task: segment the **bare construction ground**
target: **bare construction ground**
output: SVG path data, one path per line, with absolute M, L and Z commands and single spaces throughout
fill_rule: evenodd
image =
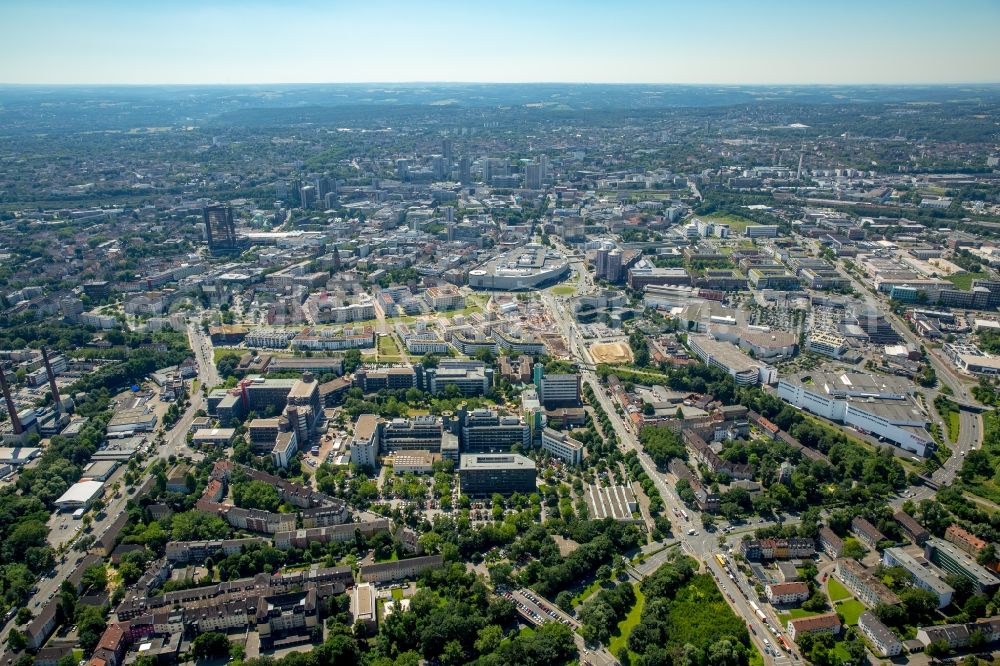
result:
M 633 361 L 632 351 L 626 342 L 616 342 L 612 343 L 600 343 L 592 345 L 589 350 L 591 355 L 596 363 L 615 364 L 620 364 L 629 363 Z

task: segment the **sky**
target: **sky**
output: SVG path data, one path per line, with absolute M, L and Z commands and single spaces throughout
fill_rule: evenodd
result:
M 367 82 L 551 82 L 768 84 L 963 83 L 1000 82 L 1000 0 L 841 0 L 837 2 L 766 0 L 491 0 L 357 0 L 287 0 L 283 2 L 220 0 L 0 0 L 0 83 L 50 84 L 214 84 Z

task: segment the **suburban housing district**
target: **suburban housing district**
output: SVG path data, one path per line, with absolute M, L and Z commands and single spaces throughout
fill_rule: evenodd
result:
M 1000 360 L 1000 166 L 995 127 L 1000 91 L 988 87 L 825 91 L 456 85 L 452 87 L 207 89 L 185 97 L 168 89 L 0 91 L 0 227 L 0 587 L 3 663 L 21 666 L 114 666 L 233 661 L 253 666 L 525 664 L 792 666 L 955 660 L 989 664 L 1000 647 L 1000 421 L 996 414 Z

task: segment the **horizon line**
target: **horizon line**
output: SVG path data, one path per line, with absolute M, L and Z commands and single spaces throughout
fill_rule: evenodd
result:
M 74 86 L 97 87 L 156 87 L 171 86 L 194 87 L 201 86 L 224 87 L 255 86 L 390 85 L 495 85 L 499 86 L 520 85 L 636 86 L 751 87 L 859 87 L 863 86 L 886 87 L 950 87 L 973 86 L 1000 86 L 1000 79 L 989 81 L 959 81 L 893 82 L 889 81 L 869 82 L 713 82 L 647 82 L 599 81 L 485 81 L 441 80 L 356 81 L 236 82 L 14 82 L 0 81 L 0 87 L 70 87 Z

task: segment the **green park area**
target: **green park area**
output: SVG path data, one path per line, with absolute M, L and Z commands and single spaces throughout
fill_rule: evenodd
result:
M 849 626 L 853 626 L 857 625 L 858 619 L 865 610 L 864 605 L 859 601 L 855 599 L 852 599 L 835 604 L 835 610 L 843 616 L 845 623 Z
M 633 585 L 636 597 L 636 602 L 624 619 L 618 624 L 618 633 L 610 638 L 609 649 L 611 653 L 617 655 L 622 648 L 626 646 L 628 638 L 632 631 L 640 622 L 643 609 L 645 606 L 645 596 L 641 590 L 639 585 Z
M 957 289 L 966 291 L 970 290 L 974 280 L 987 279 L 988 275 L 983 272 L 961 272 L 943 278 L 952 283 Z
M 378 352 L 380 360 L 386 362 L 393 362 L 401 360 L 400 349 L 392 335 L 386 335 L 378 337 Z
M 851 595 L 844 585 L 834 578 L 830 577 L 827 584 L 827 592 L 830 599 L 835 603 L 850 598 Z
M 710 221 L 717 224 L 725 224 L 729 225 L 731 233 L 744 233 L 747 225 L 752 223 L 752 221 L 739 216 L 727 213 L 713 213 L 706 216 L 696 216 L 703 221 Z

